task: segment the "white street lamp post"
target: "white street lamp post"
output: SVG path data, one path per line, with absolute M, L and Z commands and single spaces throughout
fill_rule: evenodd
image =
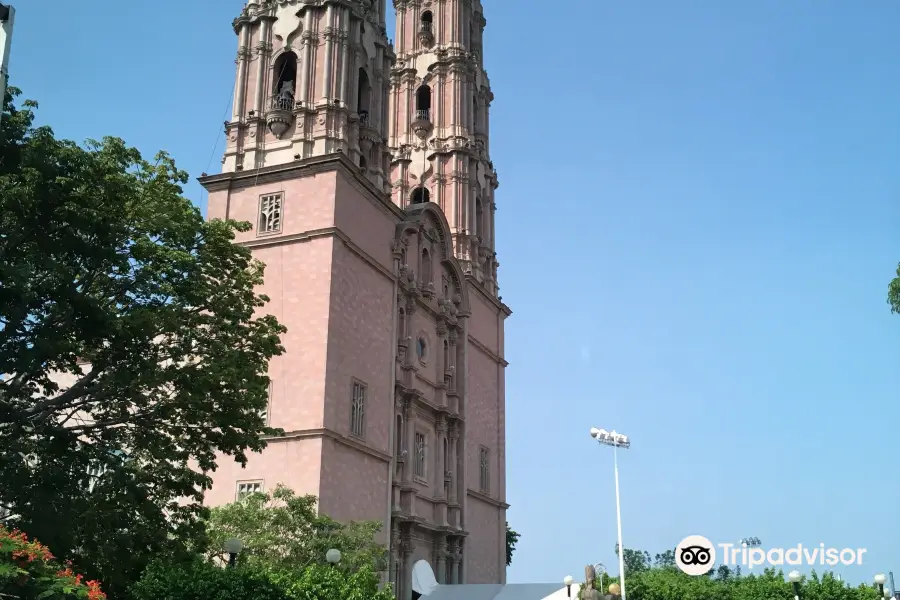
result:
M 229 555 L 228 566 L 232 569 L 236 564 L 237 556 L 242 551 L 244 546 L 242 541 L 237 538 L 230 538 L 224 542 L 224 550 Z
M 335 565 L 340 562 L 342 556 L 340 551 L 336 549 L 329 549 L 326 553 L 325 557 L 327 562 L 333 565 Z
M 12 6 L 0 3 L 0 119 L 2 119 L 2 104 L 5 100 L 5 96 L 8 82 L 8 65 L 15 15 L 15 10 Z
M 795 600 L 800 600 L 800 583 L 802 576 L 798 571 L 794 570 L 788 574 L 788 578 L 792 586 L 793 591 Z
M 619 447 L 626 449 L 630 448 L 630 442 L 628 437 L 619 433 L 614 430 L 610 432 L 601 429 L 591 428 L 590 433 L 592 438 L 601 444 L 614 447 L 614 471 L 615 483 L 616 505 L 617 527 L 619 555 L 620 587 L 621 600 L 626 600 L 624 557 L 625 548 L 623 544 L 622 537 L 619 482 L 617 460 L 617 450 Z
M 600 586 L 601 596 L 605 592 L 604 583 L 604 576 L 607 572 L 606 566 L 602 563 L 598 563 L 594 565 L 595 573 L 599 576 L 600 580 Z
M 885 596 L 885 590 L 884 585 L 886 581 L 886 576 L 883 574 L 878 574 L 874 577 L 874 581 L 878 589 L 879 596 Z
M 564 585 L 566 586 L 567 590 L 567 596 L 571 598 L 571 587 L 574 581 L 573 577 L 571 576 L 566 576 L 564 579 Z

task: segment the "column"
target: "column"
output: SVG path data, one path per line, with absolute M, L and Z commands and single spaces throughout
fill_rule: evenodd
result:
M 311 96 L 309 91 L 310 81 L 310 75 L 313 70 L 312 62 L 313 46 L 317 39 L 316 35 L 312 30 L 312 14 L 314 9 L 307 7 L 304 16 L 304 20 L 303 31 L 301 35 L 301 53 L 299 62 L 300 74 L 300 81 L 297 92 L 297 101 L 303 102 L 304 106 L 309 102 Z
M 439 538 L 437 544 L 436 557 L 436 579 L 439 584 L 446 584 L 446 570 L 447 544 L 445 538 Z
M 249 51 L 248 47 L 250 31 L 250 24 L 246 22 L 241 25 L 239 40 L 239 45 L 237 58 L 238 66 L 234 104 L 232 121 L 239 121 L 243 118 L 246 89 L 246 85 L 247 67 L 249 55 Z
M 460 556 L 458 551 L 459 543 L 458 539 L 452 542 L 450 548 L 449 563 L 450 561 L 450 584 L 460 584 L 459 571 L 459 562 Z
M 327 25 L 325 30 L 326 50 L 324 65 L 324 72 L 322 96 L 322 100 L 327 103 L 332 95 L 333 74 L 334 70 L 334 54 L 335 24 L 335 13 L 333 4 L 327 4 L 326 21 Z
M 407 454 L 403 480 L 404 484 L 409 484 L 415 473 L 417 457 L 415 443 L 415 423 L 413 418 L 414 412 L 412 409 L 412 401 L 409 399 L 405 399 L 404 412 L 404 421 L 406 429 L 406 444 Z M 415 352 L 412 348 L 408 352 Z
M 432 91 L 431 110 L 431 121 L 433 125 L 433 135 L 436 137 L 446 135 L 443 133 L 444 123 L 441 116 L 443 111 L 444 100 L 440 83 L 440 74 L 434 71 L 433 76 L 429 82 Z
M 412 600 L 411 577 L 413 564 L 412 561 L 412 545 L 410 541 L 407 541 L 403 547 L 403 571 L 401 575 L 403 582 L 402 600 Z
M 458 468 L 457 451 L 459 435 L 458 427 L 454 424 L 449 431 L 449 459 L 452 475 L 451 474 L 450 494 L 449 503 L 457 503 L 458 493 L 458 483 L 459 479 Z
M 264 91 L 266 75 L 270 67 L 269 60 L 269 47 L 268 43 L 271 24 L 269 20 L 265 19 L 261 21 L 260 30 L 260 39 L 257 45 L 256 86 L 255 92 L 254 107 L 255 114 L 259 116 L 264 107 L 263 103 L 265 99 L 264 95 Z
M 344 8 L 344 25 L 341 32 L 342 39 L 341 39 L 343 59 L 343 69 L 342 80 L 341 99 L 345 106 L 349 106 L 351 102 L 355 101 L 351 94 L 351 66 L 355 64 L 354 53 L 351 49 L 352 41 L 356 39 L 354 34 L 359 25 L 351 23 L 350 8 Z

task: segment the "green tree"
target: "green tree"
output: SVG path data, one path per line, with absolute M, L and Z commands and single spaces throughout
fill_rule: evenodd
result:
M 626 550 L 625 555 L 637 567 L 632 570 L 626 565 L 626 590 L 629 600 L 793 600 L 793 591 L 782 570 L 769 569 L 743 577 L 739 568 L 721 564 L 707 576 L 689 576 L 668 564 L 667 553 L 660 554 L 652 566 L 647 563 L 648 552 Z M 874 589 L 869 586 L 850 587 L 838 580 L 830 573 L 819 578 L 814 571 L 803 583 L 802 600 L 879 600 Z
M 187 177 L 164 152 L 149 162 L 118 138 L 80 145 L 56 138 L 49 127 L 33 127 L 35 102 L 13 105 L 19 90 L 9 88 L 0 129 L 0 375 L 0 506 L 13 512 L 12 522 L 88 575 L 101 580 L 111 596 L 119 596 L 152 557 L 185 551 L 202 541 L 202 497 L 219 452 L 245 464 L 248 452 L 262 450 L 265 436 L 276 434 L 259 414 L 267 406 L 269 358 L 281 353 L 280 335 L 285 331 L 274 317 L 258 315 L 268 299 L 255 291 L 263 279 L 263 267 L 244 246 L 232 244 L 236 231 L 247 231 L 249 223 L 206 221 L 181 191 Z
M 627 583 L 627 577 L 634 573 L 647 570 L 653 566 L 649 552 L 624 548 L 623 560 L 626 576 Z M 615 552 L 618 557 L 619 554 L 619 546 L 617 542 L 615 548 Z
M 326 551 L 333 548 L 341 552 L 340 571 L 351 572 L 367 568 L 376 572 L 386 569 L 386 548 L 374 540 L 381 526 L 378 522 L 365 521 L 342 524 L 317 512 L 317 497 L 310 495 L 297 495 L 287 487 L 279 485 L 273 492 L 252 494 L 239 501 L 212 509 L 207 528 L 209 539 L 209 558 L 224 559 L 223 545 L 228 538 L 239 538 L 245 546 L 239 556 L 240 564 L 285 569 L 301 569 L 318 564 L 325 564 Z
M 272 573 L 271 578 L 285 587 L 289 600 L 394 600 L 390 586 L 379 589 L 379 578 L 370 565 L 348 572 L 330 565 L 317 564 L 306 568 L 300 573 L 288 570 Z
M 654 567 L 661 568 L 674 568 L 676 565 L 674 550 L 668 550 L 664 552 L 656 554 L 654 558 Z
M 508 522 L 506 524 L 506 566 L 512 565 L 511 564 L 516 545 L 521 536 L 522 535 L 511 528 Z
M 82 575 L 74 573 L 69 567 L 61 565 L 55 560 L 47 547 L 35 540 L 29 540 L 25 533 L 18 531 L 11 531 L 0 525 L 0 597 L 24 600 L 41 600 L 47 598 L 58 600 L 105 600 L 106 596 L 97 581 L 85 581 Z
M 193 562 L 175 565 L 162 561 L 152 563 L 143 573 L 140 579 L 130 590 L 130 596 L 134 600 L 290 600 L 287 591 L 281 583 L 272 580 L 268 573 L 244 568 L 224 568 L 205 561 L 198 560 Z
M 174 565 L 162 562 L 152 564 L 132 589 L 131 598 L 135 600 L 393 600 L 390 588 L 380 589 L 378 576 L 367 566 L 350 573 L 329 565 L 314 565 L 301 569 L 272 568 L 260 565 L 240 565 L 235 568 L 223 568 L 206 561 L 198 561 L 188 564 Z

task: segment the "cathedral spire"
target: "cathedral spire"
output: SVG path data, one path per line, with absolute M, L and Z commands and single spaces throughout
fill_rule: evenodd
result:
M 453 234 L 454 253 L 472 275 L 493 295 L 498 291 L 496 277 L 498 264 L 494 248 L 494 192 L 498 184 L 497 175 L 489 156 L 489 108 L 493 97 L 482 60 L 483 11 L 480 0 L 393 0 L 397 13 L 396 32 L 397 59 L 391 74 L 391 106 L 388 142 L 392 152 L 391 173 L 394 201 L 402 207 L 418 202 L 436 202 L 445 213 Z
M 385 31 L 385 0 L 250 0 L 233 24 L 239 39 L 233 113 L 226 127 L 228 143 L 223 161 L 224 172 L 254 169 L 342 151 L 352 159 L 378 188 L 388 190 L 389 155 L 386 148 L 388 75 L 394 58 Z

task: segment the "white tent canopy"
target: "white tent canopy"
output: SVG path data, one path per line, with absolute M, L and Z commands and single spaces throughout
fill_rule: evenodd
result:
M 428 561 L 420 560 L 413 566 L 412 585 L 413 590 L 422 596 L 422 600 L 569 600 L 570 594 L 572 599 L 577 597 L 580 586 L 574 583 L 569 590 L 559 583 L 547 584 L 474 584 L 444 585 L 438 584 Z

